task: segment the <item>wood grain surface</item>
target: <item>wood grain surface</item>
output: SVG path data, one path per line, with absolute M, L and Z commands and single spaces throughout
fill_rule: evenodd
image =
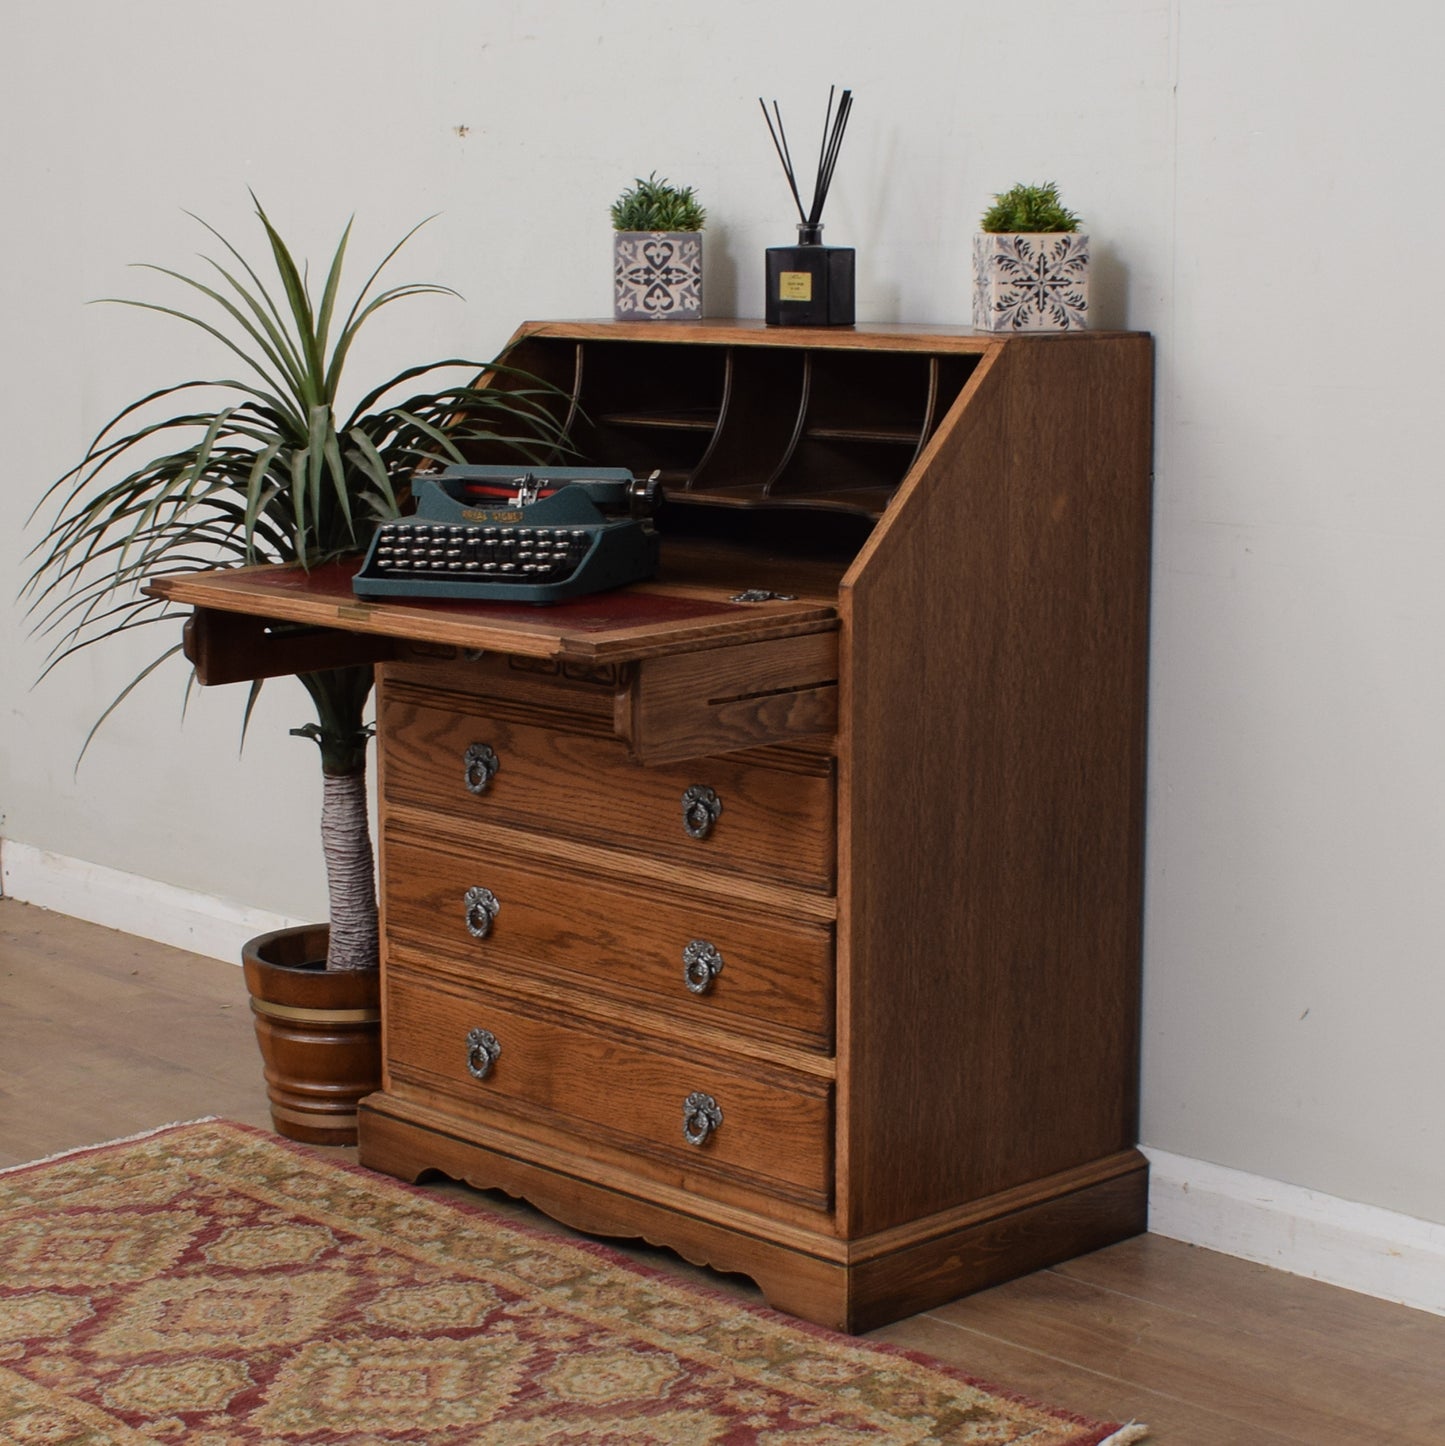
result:
M 638 874 L 562 865 L 554 857 L 523 851 L 511 837 L 504 847 L 490 847 L 425 829 L 422 818 L 393 811 L 385 845 L 388 861 L 386 912 L 390 936 L 430 952 L 436 965 L 466 979 L 531 977 L 561 995 L 588 1001 L 603 997 L 674 1019 L 690 1031 L 767 1039 L 831 1056 L 833 1016 L 833 944 L 831 928 L 780 912 L 762 913 L 727 896 L 670 888 L 653 879 L 646 887 L 647 908 L 637 909 Z M 704 993 L 694 993 L 685 982 L 684 951 L 695 940 L 711 945 L 721 959 L 721 968 Z M 487 888 L 501 905 L 488 935 L 477 939 L 467 928 L 463 898 L 471 887 Z
M 809 773 L 760 767 L 742 753 L 644 769 L 630 759 L 622 742 L 563 727 L 513 720 L 501 711 L 452 706 L 440 695 L 384 685 L 380 712 L 387 799 L 427 806 L 446 818 L 504 823 L 534 833 L 603 841 L 632 852 L 728 872 L 783 879 L 827 891 L 832 883 L 834 822 L 833 779 L 825 760 Z M 684 828 L 682 800 L 694 785 L 712 789 L 721 801 L 722 811 L 707 837 L 693 837 Z M 465 751 L 476 742 L 491 747 L 501 760 L 499 773 L 483 795 L 470 794 L 463 783 Z

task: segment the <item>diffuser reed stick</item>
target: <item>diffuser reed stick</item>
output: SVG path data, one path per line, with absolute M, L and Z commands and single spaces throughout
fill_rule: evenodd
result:
M 775 130 L 764 101 L 759 96 L 759 101 L 776 150 L 782 165 L 799 214 L 800 222 L 806 225 L 807 219 L 799 193 L 777 101 L 773 102 L 774 110 L 777 114 L 777 126 Z
M 852 91 L 844 89 L 835 114 L 834 109 L 835 86 L 830 86 L 830 90 L 815 179 L 811 206 L 805 211 L 802 201 L 778 103 L 773 100 L 773 116 L 769 115 L 767 104 L 760 97 L 759 102 L 797 207 L 801 225 L 811 230 L 820 226 L 823 209 L 831 183 L 852 105 Z

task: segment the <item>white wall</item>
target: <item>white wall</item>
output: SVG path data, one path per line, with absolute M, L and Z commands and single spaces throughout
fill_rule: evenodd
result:
M 1334 4 L 1185 4 L 1179 19 L 1175 219 L 1158 467 L 1147 974 L 1146 1139 L 1169 1150 L 1445 1222 L 1445 907 L 1445 667 L 1443 663 L 1445 494 L 1438 437 L 1445 393 L 1445 296 L 1428 282 L 1429 256 L 1416 239 L 1445 219 L 1433 156 L 1445 135 L 1445 101 L 1434 69 L 1444 29 L 1438 8 L 1408 3 L 1376 8 Z
M 10 517 L 18 521 L 114 408 L 154 384 L 229 370 L 225 359 L 162 318 L 83 303 L 100 295 L 166 295 L 133 260 L 188 267 L 205 240 L 184 209 L 252 241 L 247 186 L 318 264 L 354 210 L 358 269 L 422 216 L 439 211 L 393 274 L 454 284 L 466 302 L 421 301 L 379 326 L 358 378 L 445 353 L 493 354 L 523 317 L 608 313 L 607 203 L 633 176 L 654 170 L 697 187 L 709 208 L 708 311 L 759 315 L 762 248 L 791 238 L 790 204 L 756 102 L 777 96 L 801 149 L 816 131 L 829 81 L 852 85 L 857 101 L 826 220 L 828 239 L 858 246 L 860 319 L 959 321 L 968 316 L 967 239 L 989 195 L 1016 180 L 1058 179 L 1096 238 L 1101 321 L 1158 335 L 1157 511 L 1146 954 L 1145 1142 L 1173 1153 L 1445 1223 L 1442 917 L 1445 797 L 1439 416 L 1445 378 L 1432 240 L 1443 213 L 1436 155 L 1445 127 L 1431 60 L 1445 35 L 1437 8 L 1415 0 L 1379 11 L 1331 0 L 1051 0 L 1013 8 L 971 0 L 661 3 L 657 0 L 440 0 L 421 8 L 363 0 L 256 0 L 240 10 L 208 0 L 12 4 L 0 109 L 0 413 Z M 295 684 L 271 684 L 238 761 L 239 697 L 227 689 L 196 696 L 181 727 L 182 664 L 152 679 L 99 736 L 77 777 L 73 760 L 92 720 L 154 647 L 98 649 L 30 691 L 41 656 L 18 611 L 0 606 L 0 835 L 21 844 L 297 918 L 321 912 L 315 755 L 284 728 L 307 717 Z M 26 544 L 13 524 L 0 541 L 0 580 L 12 595 Z

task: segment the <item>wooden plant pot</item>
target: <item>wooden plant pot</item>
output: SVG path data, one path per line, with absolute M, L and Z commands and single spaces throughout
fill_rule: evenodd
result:
M 662 320 L 695 321 L 702 317 L 702 232 L 644 232 L 614 231 L 614 317 L 620 320 Z
M 976 233 L 973 242 L 973 326 L 986 331 L 1062 331 L 1084 329 L 1088 324 L 1089 298 L 1089 237 L 1082 233 Z
M 327 972 L 324 967 L 329 930 L 324 924 L 266 933 L 247 942 L 242 949 L 245 977 L 263 1063 L 274 1129 L 286 1138 L 321 1145 L 351 1145 L 357 1142 L 357 1106 L 361 1098 L 381 1087 L 380 983 L 378 970 Z

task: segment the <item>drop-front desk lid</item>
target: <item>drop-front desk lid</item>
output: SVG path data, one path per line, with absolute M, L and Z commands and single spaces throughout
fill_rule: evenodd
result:
M 516 655 L 598 663 L 619 662 L 785 634 L 835 629 L 836 600 L 822 596 L 758 597 L 716 585 L 675 582 L 643 583 L 547 606 L 517 603 L 397 598 L 380 600 L 355 597 L 350 581 L 359 561 L 354 559 L 306 570 L 296 566 L 261 565 L 154 578 L 145 590 L 170 602 L 263 620 Z
M 227 683 L 385 660 L 408 643 L 589 665 L 633 664 L 620 672 L 615 727 L 639 759 L 654 761 L 789 741 L 830 732 L 836 722 L 837 614 L 836 593 L 758 598 L 723 583 L 663 581 L 638 584 L 549 606 L 477 601 L 357 598 L 351 588 L 355 559 L 312 569 L 270 565 L 171 575 L 151 580 L 147 593 L 196 610 L 186 628 L 186 652 L 203 684 Z

